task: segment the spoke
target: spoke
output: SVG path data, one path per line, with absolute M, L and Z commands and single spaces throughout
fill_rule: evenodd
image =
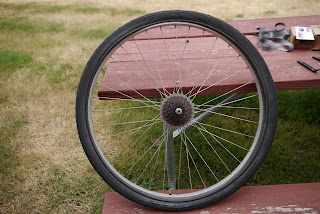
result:
M 165 93 L 166 89 L 164 87 L 161 77 L 158 66 L 156 61 L 154 52 L 150 42 L 149 36 L 147 30 L 145 31 L 148 39 L 149 47 L 152 53 L 153 58 L 156 66 L 157 70 L 160 80 L 161 85 Z
M 187 133 L 184 133 L 189 142 L 195 150 L 204 163 L 215 178 L 219 183 L 219 180 L 214 173 L 207 163 L 198 151 L 194 145 L 186 134 Z
M 134 131 L 138 129 L 140 129 L 144 127 L 150 126 L 152 124 L 145 123 L 149 125 L 144 125 L 140 127 L 139 127 L 129 130 L 116 134 L 112 135 L 110 135 L 102 139 L 96 140 L 99 142 L 100 142 L 106 139 L 120 135 L 124 134 L 125 133 Z
M 199 122 L 196 121 L 196 123 L 200 124 L 201 125 L 205 125 L 213 128 L 218 129 L 229 132 L 240 135 L 252 138 L 254 138 L 254 136 L 249 135 L 245 134 L 230 130 L 215 126 Z
M 229 108 L 240 109 L 253 110 L 257 110 L 260 108 L 246 107 L 237 107 L 229 106 L 217 105 L 213 106 L 215 105 L 194 105 L 198 107 L 200 106 L 209 107 L 214 107 L 212 106 L 217 107 Z
M 138 178 L 138 180 L 134 183 L 137 184 L 141 177 L 144 173 L 149 165 L 153 159 L 156 153 L 160 154 L 157 152 L 160 151 L 161 146 L 162 146 L 164 141 L 162 141 L 157 149 L 154 153 L 147 165 L 146 165 L 144 169 Z
M 182 143 L 183 139 L 182 141 L 182 135 L 180 134 L 181 141 L 180 144 L 180 148 L 179 163 L 178 178 L 178 183 L 177 187 L 178 191 L 177 189 L 177 194 L 179 194 L 179 189 L 180 179 L 181 165 L 182 150 Z
M 198 169 L 193 158 L 192 157 L 192 156 L 188 148 L 187 149 L 187 144 L 185 141 L 185 144 L 187 152 L 190 156 L 191 160 L 194 165 L 197 172 L 204 187 L 206 188 L 206 186 Z
M 147 123 L 140 127 L 135 131 L 125 138 L 119 142 L 111 148 L 104 152 L 104 155 L 109 151 L 113 149 L 117 146 L 119 145 L 131 136 L 141 129 L 148 126 L 152 126 L 153 124 L 154 123 L 148 122 Z M 157 116 L 158 118 L 159 120 L 159 116 Z
M 162 97 L 166 95 L 157 88 L 153 85 L 151 84 L 147 81 L 134 72 L 132 71 L 127 67 L 122 64 L 116 60 L 117 62 L 127 69 L 132 73 L 152 87 L 158 91 Z M 155 79 L 148 70 L 141 65 L 142 64 L 138 62 L 122 45 L 120 47 L 132 58 L 134 59 L 136 63 L 150 75 L 154 82 L 157 81 L 160 86 L 162 85 L 156 80 Z
M 165 48 L 169 64 L 172 75 L 174 90 L 173 88 L 173 93 L 175 90 L 175 79 L 172 68 L 171 63 L 167 49 L 166 42 L 165 42 L 163 34 L 162 27 L 160 27 L 161 32 L 162 36 L 162 38 Z
M 177 50 L 177 54 L 179 65 L 179 71 L 180 69 L 180 65 L 179 50 L 177 38 L 177 29 L 175 24 L 175 28 L 176 42 Z M 174 90 L 176 87 L 176 80 L 178 79 L 175 78 L 174 86 Z M 177 75 L 179 75 L 178 73 Z
M 167 151 L 165 148 L 165 158 L 163 170 L 163 192 L 164 190 L 165 182 L 166 172 L 165 174 L 166 170 L 166 166 L 167 162 L 166 164 L 167 156 Z
M 153 75 L 152 75 L 147 63 L 146 62 L 146 61 L 143 56 L 140 50 L 140 48 L 139 48 L 137 43 L 135 39 L 132 37 L 133 40 L 136 45 L 137 49 L 138 48 L 141 58 L 142 56 L 143 61 L 147 68 L 149 74 L 152 78 L 154 83 L 156 81 L 161 87 L 161 83 L 158 83 L 160 82 L 156 79 L 155 79 Z M 168 92 L 169 93 L 167 90 L 167 89 L 165 89 L 167 93 Z
M 258 96 L 258 94 L 256 94 L 246 97 L 235 100 L 222 104 L 221 105 L 222 107 L 226 105 L 230 104 L 244 100 L 254 97 Z
M 240 148 L 244 150 L 249 151 L 249 150 L 241 146 L 226 139 L 221 137 L 206 130 L 206 132 L 212 136 L 213 136 L 222 140 L 224 140 L 224 141 L 229 143 Z
M 153 101 L 146 97 L 142 94 L 127 84 L 115 76 L 110 73 L 111 72 L 107 72 L 107 74 L 118 80 L 118 81 L 122 83 L 129 88 L 138 94 L 142 97 L 151 102 L 154 104 L 155 104 Z M 112 57 L 111 58 L 115 60 L 117 60 Z M 120 61 L 119 63 L 121 64 Z M 161 96 L 161 93 L 160 94 Z
M 148 72 L 151 77 L 152 77 L 154 82 L 156 81 L 161 87 L 161 83 L 159 83 L 159 81 L 155 79 L 151 73 L 151 72 L 142 54 L 139 47 L 138 46 L 135 39 L 132 37 L 133 40 L 141 56 L 143 60 L 145 65 L 146 65 L 146 67 L 149 72 Z M 164 90 L 168 93 L 169 93 L 166 89 Z
M 153 178 L 156 166 L 160 152 L 160 151 L 159 149 L 157 156 L 154 167 L 153 168 L 152 176 L 151 176 L 149 185 L 148 190 L 150 190 L 151 185 Z
M 246 86 L 251 83 L 253 83 L 253 81 L 249 81 L 251 82 L 248 82 L 242 85 L 227 92 L 221 95 L 219 95 L 219 96 L 212 99 L 204 103 L 199 105 L 198 107 L 202 106 L 209 103 L 222 97 L 231 93 L 232 92 L 233 92 L 241 88 Z
M 149 147 L 147 151 L 145 151 L 139 159 L 130 167 L 124 175 L 124 176 L 139 162 L 150 150 L 161 138 L 167 134 L 167 133 L 164 132 L 157 140 L 158 141 L 156 141 Z M 162 140 L 159 147 L 158 148 L 154 154 L 149 162 L 145 167 L 145 170 L 153 158 L 156 153 L 158 149 L 160 149 L 161 146 L 164 141 L 165 140 Z M 141 174 L 137 181 L 137 183 L 140 178 L 142 174 Z M 144 169 L 143 173 L 145 171 Z
M 164 169 L 163 185 L 163 190 L 164 190 L 166 173 L 164 172 L 166 172 L 167 158 L 167 141 L 166 137 L 167 139 L 167 134 L 170 133 L 172 129 L 170 126 L 165 132 L 166 132 L 166 135 L 163 136 L 165 136 L 164 140 L 166 140 L 165 156 Z
M 196 88 L 196 84 L 198 81 L 201 75 L 201 74 L 203 71 L 205 67 L 207 61 L 209 57 L 216 42 L 218 38 L 217 36 L 213 43 L 205 60 L 203 65 L 202 66 L 202 67 L 199 74 L 198 73 L 197 78 L 191 90 L 190 95 L 195 88 Z
M 142 138 L 153 125 L 157 123 L 155 122 L 157 121 L 153 122 L 153 124 L 146 130 L 144 132 L 130 147 L 117 159 L 113 165 L 114 165 L 128 152 L 140 139 L 141 138 Z
M 150 120 L 135 121 L 124 122 L 120 123 L 107 124 L 103 125 L 95 125 L 92 127 L 102 127 L 107 126 L 122 125 L 128 124 L 139 123 L 152 121 L 156 121 L 160 119 L 152 119 Z
M 220 57 L 213 67 L 209 73 L 207 77 L 203 82 L 198 85 L 198 86 L 201 85 L 198 90 L 199 91 L 204 84 L 210 77 L 212 73 L 216 67 L 220 62 L 221 60 L 224 56 L 230 46 L 231 45 L 228 45 L 221 56 Z M 212 75 L 216 75 L 214 74 L 218 72 L 216 72 Z M 192 90 L 194 89 L 193 87 Z
M 222 116 L 231 118 L 244 121 L 252 123 L 256 123 L 257 124 L 258 122 L 253 121 L 237 117 L 224 114 L 216 112 L 209 110 L 199 109 L 201 108 L 195 107 L 195 109 L 196 109 L 203 112 L 208 112 Z
M 104 85 L 100 83 L 96 83 L 99 85 L 106 88 L 114 91 L 129 98 L 129 99 L 136 100 L 136 101 L 149 106 L 151 105 L 147 103 L 149 102 L 145 102 L 141 100 L 136 99 L 128 95 L 114 89 L 110 87 Z M 151 102 L 154 104 L 155 104 L 155 102 Z M 159 109 L 154 108 L 157 110 Z
M 146 67 L 147 67 L 147 69 L 150 73 L 150 70 L 140 50 L 140 49 L 137 44 L 135 39 L 134 38 L 133 36 L 132 38 L 142 58 Z M 156 81 L 160 84 L 158 85 L 161 85 L 158 81 Z M 152 76 L 151 73 L 150 75 Z
M 177 28 L 175 24 L 175 30 L 176 40 L 177 54 L 179 65 L 179 71 L 180 69 L 180 64 L 179 49 L 177 35 Z M 175 79 L 175 83 L 174 87 L 176 87 L 176 77 Z M 179 75 L 179 74 L 180 73 L 176 74 Z M 181 75 L 180 76 L 181 78 Z
M 134 101 L 138 102 L 139 100 L 135 98 L 124 98 L 126 99 L 122 98 L 113 97 L 97 96 L 92 96 L 92 98 L 95 98 L 109 100 L 113 100 L 128 101 Z M 157 103 L 158 103 L 158 107 L 161 103 L 162 102 L 155 101 L 152 102 Z M 99 84 L 98 82 L 97 84 Z
M 126 108 L 110 109 L 94 110 L 91 111 L 93 112 L 106 112 L 110 111 L 123 110 L 129 110 L 133 109 L 148 108 L 159 107 L 159 105 L 154 105 L 150 106 L 146 106 L 130 107 Z M 158 110 L 160 110 L 159 108 Z
M 180 132 L 181 138 L 183 138 L 184 142 L 184 144 L 186 148 L 186 153 L 188 166 L 189 178 L 191 192 L 193 192 L 192 185 L 192 179 L 190 167 L 189 156 L 188 156 L 189 154 L 186 141 L 185 136 L 184 139 L 182 135 L 183 134 L 185 135 L 184 131 L 183 133 L 181 133 Z
M 179 82 L 180 86 L 179 86 L 177 91 L 179 94 L 180 89 L 183 89 L 182 88 L 181 81 L 182 81 L 181 70 L 181 62 L 183 58 L 185 52 L 186 44 L 188 43 L 188 39 L 190 31 L 190 27 L 189 25 L 188 32 L 186 38 L 186 40 L 184 44 L 184 47 L 183 52 L 181 58 L 182 59 L 178 58 L 179 60 L 179 73 L 180 77 Z M 182 90 L 181 91 L 182 94 Z
M 189 70 L 190 65 L 194 58 L 197 51 L 199 47 L 200 42 L 202 39 L 203 35 L 205 31 L 206 30 L 203 30 L 200 38 L 199 39 L 198 44 L 197 42 L 197 46 L 193 53 L 193 55 L 189 62 L 187 69 L 181 82 L 181 89 L 183 84 L 183 83 Z
M 214 152 L 219 159 L 230 173 L 231 173 L 231 172 L 227 166 L 216 151 L 205 136 L 201 130 L 202 129 L 198 129 L 200 128 L 196 125 L 195 127 L 197 128 L 205 140 Z
M 215 135 L 212 133 L 208 131 L 207 131 L 205 127 L 201 127 L 204 129 L 199 128 L 209 134 L 215 141 L 217 141 L 220 146 L 221 146 L 233 157 L 240 163 L 241 161 L 226 148 L 216 137 L 217 137 L 219 136 Z M 244 149 L 244 148 L 235 144 L 231 142 L 232 144 L 237 146 L 243 149 Z M 249 151 L 246 149 L 245 149 L 245 150 Z
M 205 88 L 201 90 L 200 91 L 200 87 L 199 90 L 194 94 L 189 96 L 191 97 L 197 97 L 195 96 L 202 92 L 212 87 L 213 86 L 218 84 L 238 74 L 249 68 L 250 67 L 247 67 L 243 69 L 231 75 L 230 75 L 227 77 L 209 86 L 208 86 Z M 193 100 L 195 98 L 191 99 Z

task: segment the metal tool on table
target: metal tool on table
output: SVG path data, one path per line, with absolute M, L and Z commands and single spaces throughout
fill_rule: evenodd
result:
M 320 70 L 320 69 L 316 69 L 310 65 L 301 60 L 298 60 L 297 62 L 309 70 L 315 73 Z M 317 60 L 320 61 L 320 57 L 316 56 L 313 56 L 312 58 Z
M 320 61 L 320 57 L 316 56 L 313 56 L 312 58 L 317 60 Z

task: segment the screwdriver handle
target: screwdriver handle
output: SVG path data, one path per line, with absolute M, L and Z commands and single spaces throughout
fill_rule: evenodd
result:
M 300 60 L 297 61 L 297 62 L 306 68 L 315 73 L 317 72 L 317 69 L 316 69 L 304 62 Z
M 316 56 L 313 56 L 312 58 L 317 60 L 320 61 L 320 57 Z

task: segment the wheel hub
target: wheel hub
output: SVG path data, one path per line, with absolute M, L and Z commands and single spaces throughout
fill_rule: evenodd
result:
M 162 121 L 167 125 L 173 128 L 180 128 L 186 126 L 192 119 L 194 115 L 194 106 L 192 102 L 187 96 L 180 94 L 172 94 L 163 99 L 160 111 Z

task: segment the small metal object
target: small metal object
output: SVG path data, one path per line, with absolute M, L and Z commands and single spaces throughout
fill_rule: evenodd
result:
M 317 60 L 320 61 L 320 57 L 316 56 L 313 56 L 312 58 Z
M 310 65 L 306 63 L 301 60 L 298 60 L 297 62 L 309 70 L 315 73 L 319 70 L 320 70 L 320 69 L 316 69 L 311 66 Z
M 182 109 L 180 108 L 176 108 L 175 111 L 176 114 L 178 115 L 182 114 Z

